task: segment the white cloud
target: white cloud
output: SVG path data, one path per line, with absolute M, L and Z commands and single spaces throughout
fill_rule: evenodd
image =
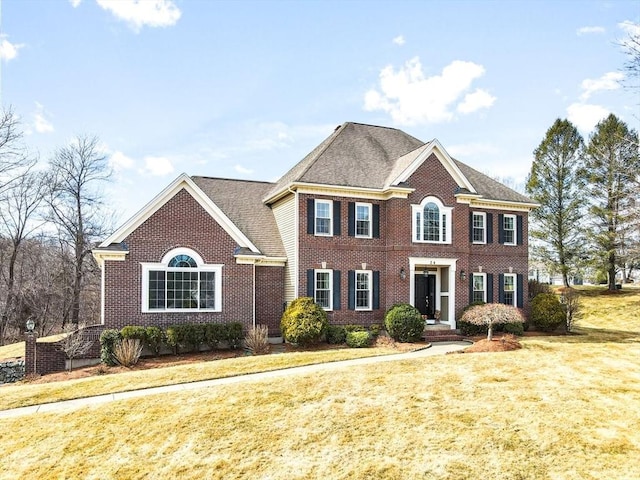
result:
M 165 27 L 175 25 L 181 16 L 181 11 L 172 0 L 95 0 L 100 7 L 111 12 L 115 17 L 128 23 L 135 32 L 139 32 L 143 26 L 156 27 Z
M 580 97 L 582 101 L 587 100 L 593 93 L 604 90 L 615 90 L 620 88 L 620 81 L 624 79 L 624 74 L 620 72 L 608 72 L 598 79 L 585 79 L 581 84 L 581 86 L 584 91 Z
M 605 28 L 600 26 L 584 26 L 586 27 L 582 27 L 578 28 L 576 32 L 578 36 L 579 36 L 590 34 L 601 34 L 605 33 Z
M 24 47 L 24 44 L 13 44 L 7 40 L 6 35 L 0 35 L 0 60 L 10 61 L 17 57 L 19 50 Z
M 109 162 L 112 168 L 117 171 L 127 170 L 133 168 L 135 163 L 134 160 L 127 156 L 121 151 L 115 151 L 110 157 Z
M 36 103 L 36 111 L 33 115 L 34 120 L 33 127 L 37 133 L 50 133 L 54 131 L 53 125 L 47 117 L 51 115 L 47 112 L 46 112 L 43 105 L 37 102 Z
M 393 38 L 392 42 L 397 45 L 400 46 L 404 45 L 406 43 L 405 39 L 403 35 L 396 36 L 398 37 Z
M 69 0 L 70 4 L 75 8 L 76 8 L 81 4 L 82 0 Z
M 629 35 L 634 36 L 640 35 L 640 24 L 638 24 L 628 20 L 626 20 L 618 24 L 618 27 L 622 29 L 622 30 Z
M 246 174 L 248 175 L 254 173 L 254 170 L 244 167 L 238 164 L 234 166 L 235 171 L 241 174 Z
M 611 112 L 607 109 L 599 105 L 586 104 L 582 103 L 572 103 L 567 109 L 567 117 L 582 133 L 588 133 L 592 131 L 597 123 L 606 117 Z
M 175 169 L 168 158 L 164 157 L 146 156 L 144 159 L 145 168 L 140 172 L 156 176 L 165 176 L 172 173 Z
M 445 67 L 440 75 L 425 77 L 419 57 L 407 61 L 396 73 L 392 65 L 385 67 L 379 74 L 379 89 L 372 89 L 365 93 L 364 110 L 369 111 L 381 110 L 390 114 L 396 124 L 408 125 L 422 123 L 437 123 L 453 120 L 453 107 L 463 94 L 469 90 L 473 81 L 485 73 L 484 67 L 473 62 L 455 61 Z M 466 109 L 487 107 L 488 97 L 492 98 L 491 105 L 495 99 L 485 92 L 480 94 L 478 90 L 469 99 L 465 98 L 460 107 L 460 113 L 465 113 Z
M 466 94 L 462 103 L 458 104 L 457 111 L 464 114 L 472 113 L 483 108 L 488 108 L 492 106 L 496 99 L 497 98 L 489 94 L 486 90 L 481 89 L 477 89 L 472 93 Z

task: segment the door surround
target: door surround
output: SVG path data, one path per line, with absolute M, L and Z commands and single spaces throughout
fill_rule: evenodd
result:
M 450 317 L 442 322 L 450 325 L 451 329 L 456 329 L 455 311 L 456 277 L 456 267 L 458 259 L 454 258 L 422 257 L 409 257 L 409 263 L 410 267 L 409 272 L 410 284 L 409 303 L 414 306 L 416 305 L 415 296 L 415 275 L 426 270 L 435 270 L 436 278 L 436 309 L 441 309 L 441 301 L 448 301 L 448 310 Z M 448 297 L 442 296 L 443 287 L 441 284 L 442 278 L 441 267 L 448 267 L 449 271 L 447 289 L 448 293 Z

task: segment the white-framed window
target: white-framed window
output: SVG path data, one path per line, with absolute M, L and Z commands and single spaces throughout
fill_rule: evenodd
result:
M 505 245 L 516 245 L 516 239 L 517 241 L 516 232 L 517 224 L 516 219 L 516 215 L 506 214 L 503 217 L 503 223 L 502 227 L 503 231 L 503 241 Z
M 142 312 L 184 312 L 203 311 L 218 312 L 222 310 L 222 265 L 206 264 L 198 254 L 192 250 L 184 248 L 178 248 L 172 250 L 165 255 L 160 263 L 142 263 Z
M 371 223 L 372 217 L 372 205 L 369 203 L 355 203 L 355 236 L 358 237 L 371 238 L 372 234 L 372 227 Z
M 315 235 L 330 236 L 333 234 L 332 224 L 333 206 L 333 202 L 329 200 L 315 200 Z
M 451 227 L 452 207 L 445 207 L 437 197 L 427 197 L 418 205 L 412 205 L 413 223 L 413 241 L 420 243 L 451 243 Z
M 517 278 L 516 274 L 504 274 L 503 279 L 503 303 L 507 305 L 517 306 L 516 302 L 517 300 Z
M 372 310 L 372 271 L 366 270 L 355 271 L 355 310 Z
M 472 239 L 473 243 L 480 244 L 486 244 L 486 234 L 487 230 L 486 221 L 486 213 L 482 212 L 473 212 L 472 217 Z
M 333 294 L 333 270 L 314 270 L 315 280 L 314 301 L 324 309 L 327 310 L 332 310 L 333 306 L 332 304 Z
M 472 298 L 473 302 L 485 302 L 485 304 L 487 300 L 486 275 L 485 273 L 473 273 L 473 294 Z

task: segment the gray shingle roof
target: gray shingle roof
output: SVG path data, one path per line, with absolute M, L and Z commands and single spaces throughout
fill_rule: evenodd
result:
M 273 187 L 274 183 L 192 176 L 191 178 L 196 184 L 229 218 L 249 239 L 262 253 L 268 256 L 286 256 L 272 210 L 261 201 Z
M 309 154 L 278 180 L 265 199 L 272 197 L 280 192 L 293 182 L 379 189 L 384 189 L 429 145 L 400 130 L 393 128 L 347 122 L 339 127 Z M 535 203 L 530 199 L 518 193 L 459 161 L 454 160 L 458 167 L 482 197 L 488 200 L 499 200 L 523 203 Z

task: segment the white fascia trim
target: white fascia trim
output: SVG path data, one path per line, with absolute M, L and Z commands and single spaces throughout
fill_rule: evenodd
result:
M 183 187 L 240 246 L 247 248 L 256 253 L 260 253 L 258 249 L 222 211 L 195 183 L 186 173 L 182 173 L 169 185 L 102 243 L 99 247 L 105 247 L 113 243 L 117 243 L 122 241 L 135 230 L 181 190 Z
M 540 205 L 536 203 L 525 203 L 504 201 L 476 198 L 469 201 L 462 201 L 458 198 L 458 203 L 468 204 L 472 208 L 478 208 L 498 210 L 510 210 L 524 212 L 529 212 L 533 209 L 539 207 Z
M 465 188 L 471 192 L 476 193 L 475 189 L 457 166 L 451 157 L 437 139 L 433 139 L 425 150 L 419 154 L 416 158 L 399 176 L 392 180 L 391 184 L 394 185 L 407 181 L 425 160 L 433 153 L 435 154 L 447 171 L 453 178 L 460 187 Z
M 287 257 L 269 257 L 262 255 L 234 255 L 237 264 L 246 265 L 269 266 L 285 266 L 287 261 Z
M 102 268 L 105 261 L 124 261 L 129 251 L 121 251 L 107 250 L 93 249 L 92 254 L 96 260 L 100 268 Z
M 321 184 L 295 183 L 291 187 L 296 189 L 297 193 L 308 194 L 314 194 L 341 197 L 381 200 L 387 200 L 391 198 L 408 198 L 409 193 L 410 194 L 416 190 L 412 188 L 393 186 L 386 189 L 375 189 L 363 187 L 355 187 Z

